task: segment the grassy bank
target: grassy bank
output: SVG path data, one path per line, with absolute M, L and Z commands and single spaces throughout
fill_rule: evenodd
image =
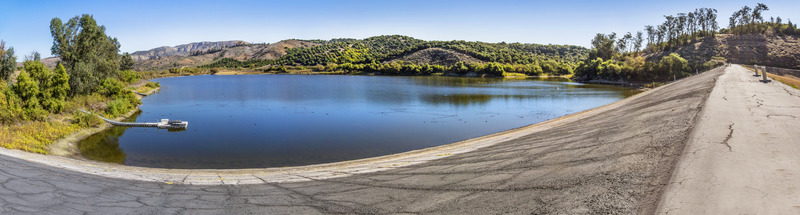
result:
M 768 77 L 778 81 L 796 89 L 800 89 L 800 88 L 797 87 L 800 86 L 800 77 L 796 77 L 791 75 L 779 75 L 770 73 L 766 73 Z
M 0 125 L 0 146 L 11 149 L 15 149 L 42 154 L 51 154 L 50 147 L 57 140 L 87 129 L 95 129 L 102 126 L 104 122 L 97 117 L 79 112 L 80 109 L 103 115 L 109 118 L 124 118 L 137 111 L 140 98 L 122 90 L 118 93 L 125 95 L 105 95 L 101 93 L 96 93 L 88 95 L 77 95 L 66 99 L 62 112 L 46 114 L 36 119 L 27 119 L 19 118 L 19 111 L 11 110 L 6 110 L 11 116 L 3 121 Z M 146 94 L 156 92 L 159 88 L 158 83 L 145 81 L 141 86 L 127 85 L 126 89 L 135 89 Z M 137 100 L 135 102 L 127 101 L 131 99 Z

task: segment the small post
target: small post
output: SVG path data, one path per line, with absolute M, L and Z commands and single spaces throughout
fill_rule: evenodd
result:
M 764 83 L 770 83 L 768 82 L 772 81 L 767 79 L 766 68 L 765 66 L 762 66 L 762 75 L 763 79 L 760 81 Z
M 759 77 L 760 75 L 759 76 L 759 71 L 757 70 L 759 70 L 757 65 L 755 65 L 753 66 L 754 72 L 755 72 L 754 77 Z

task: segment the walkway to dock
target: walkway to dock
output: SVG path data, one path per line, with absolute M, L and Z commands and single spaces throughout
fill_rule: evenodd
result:
M 88 114 L 95 115 L 99 117 L 106 122 L 110 124 L 115 126 L 130 127 L 155 127 L 163 129 L 184 129 L 188 127 L 188 122 L 177 120 L 173 120 L 163 119 L 159 122 L 148 123 L 144 122 L 121 122 L 113 120 L 108 119 L 98 114 L 94 114 L 84 110 L 79 110 L 82 112 Z

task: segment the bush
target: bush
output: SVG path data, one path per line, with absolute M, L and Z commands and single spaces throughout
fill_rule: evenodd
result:
M 141 77 L 139 74 L 132 70 L 124 70 L 118 72 L 118 76 L 121 81 L 129 84 L 137 82 Z
M 112 117 L 116 117 L 126 113 L 132 109 L 133 107 L 129 102 L 124 99 L 116 99 L 108 103 L 105 112 L 106 114 Z
M 146 87 L 155 88 L 156 88 L 160 87 L 160 83 L 158 82 L 149 82 L 145 84 Z
M 70 111 L 85 108 L 85 110 L 96 113 L 104 111 L 106 106 L 105 101 L 108 99 L 96 93 L 88 95 L 78 95 L 72 98 L 66 102 L 65 106 L 65 110 Z
M 106 96 L 112 97 L 116 97 L 118 95 L 123 94 L 125 90 L 125 86 L 122 82 L 117 79 L 110 78 L 106 78 L 105 81 L 104 79 L 100 88 L 100 93 Z
M 685 72 L 689 72 L 688 62 L 683 58 L 679 55 L 675 53 L 671 53 L 671 54 L 662 58 L 659 64 L 660 69 L 665 73 L 666 71 L 667 79 L 672 78 L 679 78 L 684 77 L 689 75 Z
M 91 114 L 84 113 L 79 111 L 76 111 L 73 115 L 73 121 L 72 123 L 79 126 L 83 128 L 90 127 L 97 127 L 103 123 L 103 120 L 99 117 L 95 115 Z
M 23 111 L 21 104 L 22 104 L 22 100 L 16 95 L 12 89 L 8 87 L 4 81 L 0 81 L 0 123 L 9 123 L 14 122 L 20 119 Z

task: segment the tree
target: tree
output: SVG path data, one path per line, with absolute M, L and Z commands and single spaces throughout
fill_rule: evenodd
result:
M 638 53 L 642 47 L 643 39 L 643 34 L 641 31 L 637 31 L 636 35 L 634 39 L 634 43 L 633 44 L 635 52 L 637 52 Z
M 660 66 L 663 71 L 667 72 L 666 75 L 669 75 L 665 78 L 678 77 L 683 77 L 685 72 L 689 69 L 687 60 L 686 60 L 679 55 L 675 53 L 671 53 L 670 55 L 663 57 L 659 63 Z
M 45 66 L 41 61 L 24 61 L 24 70 L 35 83 L 38 88 L 36 98 L 44 109 L 54 113 L 57 113 L 63 110 L 64 104 L 69 88 L 69 76 L 66 72 L 63 66 L 59 64 L 54 72 Z
M 655 38 L 657 33 L 655 28 L 651 25 L 646 25 L 645 27 L 645 31 L 647 34 L 647 45 L 655 43 Z
M 8 80 L 8 79 L 15 70 L 16 68 L 16 58 L 14 55 L 14 51 L 13 47 L 5 48 L 5 41 L 0 40 L 0 81 L 4 80 Z
M 17 78 L 17 82 L 14 86 L 14 90 L 16 94 L 21 98 L 24 103 L 22 108 L 29 109 L 39 109 L 40 107 L 38 98 L 39 92 L 39 85 L 27 72 L 22 70 Z
M 763 3 L 758 3 L 756 7 L 753 9 L 752 14 L 752 19 L 751 23 L 752 23 L 756 22 L 754 21 L 763 22 L 762 12 L 766 11 L 770 9 Z
M 70 82 L 71 94 L 87 94 L 96 91 L 102 80 L 114 74 L 120 67 L 119 43 L 117 39 L 106 35 L 104 26 L 99 26 L 91 15 L 85 14 L 81 16 L 75 16 L 65 23 L 58 18 L 52 18 L 50 26 L 51 34 L 54 40 L 51 49 L 51 53 L 59 57 L 66 70 L 71 77 Z
M 32 51 L 30 55 L 26 56 L 25 55 L 25 60 L 28 61 L 39 61 L 41 60 L 41 56 L 39 52 L 35 51 Z
M 65 101 L 70 90 L 69 81 L 70 77 L 63 65 L 58 64 L 54 72 L 52 80 L 52 84 L 48 90 L 49 90 L 52 97 L 56 102 L 56 103 L 51 112 L 59 112 L 63 110 L 64 105 L 64 101 Z
M 607 35 L 598 33 L 592 41 L 592 46 L 596 53 L 597 57 L 604 59 L 611 59 L 616 53 L 615 51 L 616 33 L 612 33 Z
M 133 68 L 134 62 L 131 56 L 128 52 L 126 52 L 122 55 L 120 63 L 120 70 L 132 70 Z

